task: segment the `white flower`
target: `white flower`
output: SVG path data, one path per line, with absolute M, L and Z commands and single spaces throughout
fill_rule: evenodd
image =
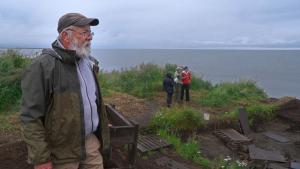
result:
M 226 161 L 226 162 L 231 160 L 232 158 L 229 156 L 225 156 L 227 157 L 223 160 L 225 161 Z
M 237 160 L 236 163 L 239 165 L 237 166 L 246 167 L 247 166 L 247 162 L 245 161 L 241 161 Z
M 246 167 L 247 166 L 247 162 L 245 161 L 241 161 L 241 165 L 242 167 Z

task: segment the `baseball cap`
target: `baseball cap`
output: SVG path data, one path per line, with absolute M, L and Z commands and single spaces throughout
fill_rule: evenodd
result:
M 95 26 L 99 24 L 99 20 L 96 18 L 88 18 L 85 16 L 81 14 L 77 13 L 68 13 L 59 18 L 57 30 L 60 34 L 62 31 L 62 30 L 70 26 L 87 26 L 85 25 Z

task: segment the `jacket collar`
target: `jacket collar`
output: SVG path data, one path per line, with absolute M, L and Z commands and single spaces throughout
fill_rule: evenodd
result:
M 70 64 L 75 64 L 76 62 L 77 61 L 81 59 L 76 55 L 76 51 L 72 50 L 65 49 L 59 44 L 58 40 L 56 40 L 52 43 L 52 47 L 55 52 L 59 55 L 63 63 L 64 62 Z

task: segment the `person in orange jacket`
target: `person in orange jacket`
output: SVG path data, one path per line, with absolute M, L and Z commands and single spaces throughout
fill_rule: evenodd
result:
M 185 92 L 186 100 L 187 101 L 191 100 L 190 99 L 189 95 L 189 91 L 191 80 L 191 73 L 188 68 L 189 67 L 185 66 L 182 72 L 181 77 L 182 75 L 182 80 L 181 95 L 181 101 L 183 101 L 184 95 Z

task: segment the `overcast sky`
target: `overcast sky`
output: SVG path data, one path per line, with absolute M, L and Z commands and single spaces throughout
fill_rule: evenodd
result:
M 101 25 L 91 28 L 95 35 L 93 41 L 93 48 L 211 48 L 218 47 L 222 48 L 233 47 L 300 47 L 300 0 L 47 0 L 0 0 L 0 47 L 4 48 L 8 47 L 31 48 L 49 47 L 58 35 L 56 30 L 59 17 L 68 12 L 79 12 L 89 17 L 98 17 Z

